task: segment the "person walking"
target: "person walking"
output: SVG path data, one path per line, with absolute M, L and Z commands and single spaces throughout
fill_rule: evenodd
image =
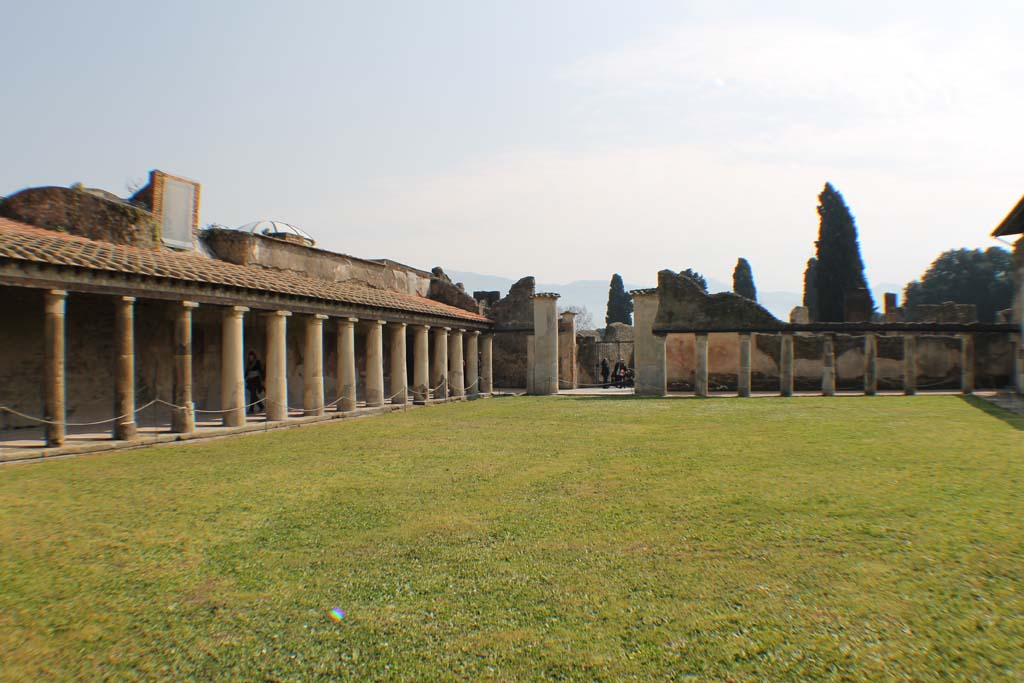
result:
M 246 389 L 248 394 L 247 408 L 247 412 L 254 413 L 265 409 L 264 402 L 260 397 L 264 389 L 264 369 L 262 364 L 257 357 L 255 351 L 249 351 L 246 367 L 245 380 Z
M 607 388 L 609 380 L 610 368 L 608 362 L 606 358 L 602 358 L 600 364 L 600 371 L 602 383 L 602 388 Z

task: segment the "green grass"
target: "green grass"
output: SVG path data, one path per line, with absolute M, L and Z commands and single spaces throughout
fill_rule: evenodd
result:
M 277 433 L 0 468 L 0 680 L 216 680 L 289 681 L 366 680 L 1021 681 L 1024 670 L 1024 421 L 947 396 L 915 397 L 673 400 L 495 399 Z M 327 618 L 333 606 L 348 612 L 341 624 Z

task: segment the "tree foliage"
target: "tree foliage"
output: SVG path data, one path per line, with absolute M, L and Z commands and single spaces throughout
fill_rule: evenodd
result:
M 814 321 L 818 321 L 818 296 L 816 286 L 816 273 L 818 262 L 816 258 L 812 257 L 807 262 L 804 277 L 804 282 L 803 305 L 808 308 L 810 320 Z
M 680 275 L 687 276 L 698 284 L 704 292 L 708 292 L 708 285 L 705 277 L 700 273 L 690 268 L 680 271 Z
M 628 324 L 632 324 L 633 303 L 631 296 L 625 291 L 624 283 L 620 275 L 616 273 L 611 277 L 605 323 L 608 325 L 618 322 Z
M 949 302 L 976 305 L 979 322 L 993 322 L 997 311 L 1011 307 L 1014 289 L 1012 256 L 1009 251 L 996 247 L 991 247 L 985 250 L 957 249 L 945 251 L 937 257 L 920 279 L 907 284 L 904 294 L 905 305 L 938 304 Z
M 733 292 L 754 301 L 758 300 L 751 267 L 749 263 L 746 259 L 741 257 L 738 260 L 733 273 Z
M 861 258 L 855 221 L 842 196 L 829 182 L 819 196 L 818 214 L 820 218 L 819 237 L 816 242 L 818 267 L 815 272 L 815 288 L 817 292 L 818 320 L 825 322 L 842 322 L 844 318 L 845 299 L 848 292 L 860 288 L 868 289 Z

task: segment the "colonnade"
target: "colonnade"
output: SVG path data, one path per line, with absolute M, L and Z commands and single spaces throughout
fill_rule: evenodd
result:
M 794 334 L 790 332 L 779 333 L 779 395 L 792 397 L 794 390 Z M 878 342 L 876 332 L 866 332 L 864 338 L 863 394 L 876 396 L 878 388 Z M 694 395 L 704 397 L 709 396 L 708 333 L 696 332 L 695 337 L 695 368 Z M 913 395 L 917 389 L 917 339 L 914 333 L 903 333 L 903 392 L 907 395 Z M 751 347 L 752 333 L 739 333 L 739 364 L 737 374 L 737 396 L 749 398 L 751 391 Z M 821 378 L 821 394 L 827 396 L 834 396 L 836 392 L 835 334 L 821 333 L 823 337 L 823 368 Z M 974 334 L 963 333 L 958 335 L 960 341 L 961 363 L 961 392 L 973 393 L 975 372 Z
M 365 400 L 367 408 L 412 401 L 420 405 L 435 400 L 460 400 L 489 395 L 493 392 L 493 339 L 491 333 L 448 327 L 434 327 L 434 356 L 431 364 L 428 349 L 429 325 L 366 319 Z M 44 291 L 44 412 L 46 445 L 62 446 L 66 438 L 65 335 L 66 290 Z M 235 427 L 246 424 L 244 321 L 248 306 L 225 306 L 221 316 L 221 405 L 218 411 L 224 426 Z M 115 298 L 115 400 L 114 439 L 135 439 L 138 430 L 135 411 L 134 297 L 124 296 Z M 193 312 L 200 304 L 185 300 L 174 304 L 174 373 L 171 431 L 186 434 L 195 430 L 195 408 L 193 400 L 192 349 Z M 264 399 L 267 422 L 288 420 L 287 327 L 292 313 L 284 309 L 261 312 L 266 334 Z M 323 336 L 327 314 L 302 315 L 304 359 L 302 412 L 305 417 L 325 415 Z M 357 409 L 357 375 L 355 333 L 358 317 L 333 318 L 337 337 L 337 411 L 346 412 Z M 407 372 L 406 335 L 411 326 L 413 344 L 411 389 Z M 385 391 L 384 361 L 385 327 L 390 356 L 390 384 Z

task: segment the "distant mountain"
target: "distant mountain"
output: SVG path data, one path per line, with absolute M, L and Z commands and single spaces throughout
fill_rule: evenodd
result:
M 603 328 L 608 296 L 609 280 L 581 280 L 562 284 L 537 283 L 537 292 L 556 292 L 560 294 L 559 305 L 564 307 L 572 305 L 583 306 L 591 313 L 595 326 Z M 476 291 L 500 291 L 504 297 L 515 280 L 508 278 L 465 271 L 451 271 L 447 273 L 454 282 L 462 282 L 469 293 Z M 788 320 L 790 310 L 802 302 L 802 293 L 781 291 L 758 292 L 759 303 L 782 320 Z M 707 278 L 710 292 L 731 291 L 731 285 L 712 278 Z M 627 282 L 625 285 L 627 290 L 653 286 L 654 283 L 640 284 Z

